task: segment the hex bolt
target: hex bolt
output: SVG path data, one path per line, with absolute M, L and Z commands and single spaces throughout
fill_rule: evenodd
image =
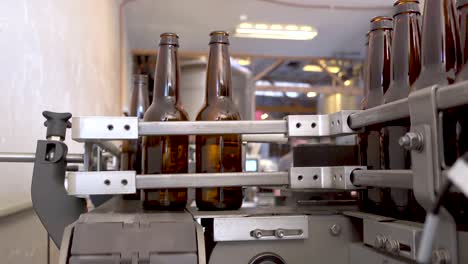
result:
M 276 229 L 274 233 L 276 237 L 281 239 L 282 238 L 285 236 L 285 231 L 281 229 Z
M 378 234 L 375 239 L 374 244 L 376 248 L 383 249 L 385 248 L 385 246 L 387 239 L 384 235 Z
M 449 264 L 451 263 L 450 259 L 450 255 L 448 251 L 445 249 L 438 249 L 432 252 L 432 263 L 435 264 Z
M 254 230 L 251 232 L 251 236 L 255 238 L 260 239 L 263 235 L 261 230 L 257 229 L 255 230 Z
M 395 254 L 399 254 L 400 249 L 400 245 L 398 241 L 393 239 L 387 239 L 387 241 L 385 243 L 385 248 L 387 252 Z
M 341 226 L 338 224 L 334 224 L 329 227 L 330 231 L 333 236 L 337 236 L 340 235 L 341 231 Z
M 411 150 L 422 151 L 423 147 L 423 138 L 422 134 L 414 132 L 409 132 L 399 139 L 399 145 L 408 150 Z

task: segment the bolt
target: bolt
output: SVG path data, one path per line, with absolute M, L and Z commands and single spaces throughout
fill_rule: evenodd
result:
M 374 243 L 376 248 L 383 249 L 385 248 L 385 244 L 387 240 L 387 239 L 384 235 L 378 234 L 375 239 Z
M 277 238 L 283 238 L 285 235 L 285 231 L 281 229 L 278 229 L 277 231 L 276 229 L 274 233 Z
M 432 258 L 432 263 L 437 264 L 449 264 L 450 262 L 450 255 L 448 251 L 444 249 L 440 249 L 433 251 Z
M 399 145 L 408 150 L 412 150 L 421 151 L 423 147 L 423 136 L 419 133 L 411 132 L 409 132 L 399 139 Z
M 340 235 L 341 231 L 341 226 L 338 224 L 334 224 L 329 227 L 330 231 L 333 236 L 337 236 Z
M 398 254 L 400 250 L 400 245 L 398 241 L 397 240 L 389 239 L 388 239 L 385 244 L 385 248 L 387 252 L 395 254 Z
M 260 239 L 262 236 L 262 231 L 257 229 L 252 231 L 251 236 L 253 236 L 255 238 Z

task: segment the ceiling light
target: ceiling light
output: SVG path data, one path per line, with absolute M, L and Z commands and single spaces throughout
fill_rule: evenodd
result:
M 315 92 L 308 92 L 307 95 L 307 97 L 312 98 L 317 96 L 317 93 Z
M 346 86 L 350 86 L 351 85 L 351 81 L 350 80 L 346 80 L 345 82 L 344 80 L 344 85 Z
M 303 67 L 303 71 L 310 72 L 322 72 L 323 70 L 323 68 L 317 65 L 306 65 Z
M 264 113 L 260 116 L 262 120 L 264 120 L 268 118 L 269 117 L 268 113 Z
M 256 24 L 243 22 L 236 28 L 235 35 L 237 37 L 253 38 L 274 39 L 302 40 L 310 40 L 317 36 L 317 31 L 313 27 L 309 26 L 287 25 L 273 24 L 271 25 L 262 23 Z
M 253 25 L 250 23 L 241 23 L 239 26 L 239 28 L 245 29 L 249 29 L 253 28 Z
M 241 14 L 240 17 L 240 21 L 246 21 L 248 18 L 246 14 Z
M 293 98 L 297 98 L 299 95 L 299 93 L 297 92 L 287 92 L 285 93 L 287 97 Z
M 332 73 L 336 73 L 335 74 L 340 72 L 340 68 L 336 66 L 328 66 L 327 68 L 328 72 Z
M 247 66 L 251 64 L 251 60 L 248 58 L 244 58 L 246 59 L 237 59 L 237 63 L 242 66 Z

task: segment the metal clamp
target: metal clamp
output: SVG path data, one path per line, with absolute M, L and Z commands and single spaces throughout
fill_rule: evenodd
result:
M 358 112 L 359 111 L 342 111 L 331 114 L 325 115 L 291 115 L 286 118 L 288 125 L 288 137 L 314 137 L 337 136 L 342 135 L 353 134 L 357 131 L 352 130 L 348 124 L 348 119 L 351 114 Z
M 336 167 L 292 167 L 289 174 L 290 180 L 290 187 L 293 189 L 328 189 L 351 190 L 361 188 L 352 184 L 351 179 L 352 172 L 355 170 L 366 170 L 366 167 L 360 166 L 340 166 Z
M 72 139 L 79 142 L 102 140 L 107 140 L 138 139 L 139 132 L 138 123 L 138 117 L 117 117 L 91 116 L 89 117 L 73 117 L 72 120 L 73 125 L 72 128 Z
M 112 194 L 127 194 L 136 192 L 136 186 L 135 181 L 136 175 L 135 171 L 102 171 L 100 172 L 67 172 L 66 177 L 66 187 L 69 195 L 89 195 Z

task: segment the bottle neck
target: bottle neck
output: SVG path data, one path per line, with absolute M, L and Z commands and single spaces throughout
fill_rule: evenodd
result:
M 160 100 L 166 100 L 171 99 L 177 104 L 179 89 L 179 69 L 177 53 L 177 47 L 173 45 L 161 45 L 158 53 L 156 66 L 154 86 L 153 97 L 153 102 L 156 102 Z
M 380 29 L 371 31 L 369 42 L 369 55 L 368 61 L 369 65 L 368 78 L 368 87 L 367 108 L 374 107 L 383 104 L 383 96 L 389 86 L 391 77 L 390 73 L 391 71 L 391 38 L 392 30 L 387 28 L 388 29 Z
M 465 65 L 468 61 L 468 10 L 468 4 L 459 8 L 460 22 L 460 32 L 461 46 L 462 52 L 463 62 Z
M 420 13 L 402 13 L 394 17 L 394 29 L 392 49 L 392 75 L 392 82 L 396 82 L 399 84 L 394 87 L 402 91 L 400 94 L 408 94 L 410 87 L 416 80 L 419 75 L 421 66 L 420 49 L 421 49 L 420 34 Z
M 135 116 L 142 120 L 144 114 L 147 109 L 149 104 L 148 89 L 148 79 L 147 75 L 134 75 L 133 88 L 131 97 L 130 112 L 130 116 Z
M 207 84 L 206 93 L 206 99 L 207 103 L 213 102 L 221 97 L 231 97 L 231 71 L 230 58 L 228 50 L 228 45 L 223 43 L 214 43 L 210 45 L 209 59 L 208 62 L 207 73 L 206 86 Z
M 452 0 L 426 0 L 424 11 L 422 42 L 422 63 L 423 67 L 435 67 L 445 66 L 445 71 L 450 72 L 453 76 L 458 70 L 458 64 L 457 57 L 460 53 L 460 41 L 458 33 L 458 25 L 456 17 L 455 8 Z

